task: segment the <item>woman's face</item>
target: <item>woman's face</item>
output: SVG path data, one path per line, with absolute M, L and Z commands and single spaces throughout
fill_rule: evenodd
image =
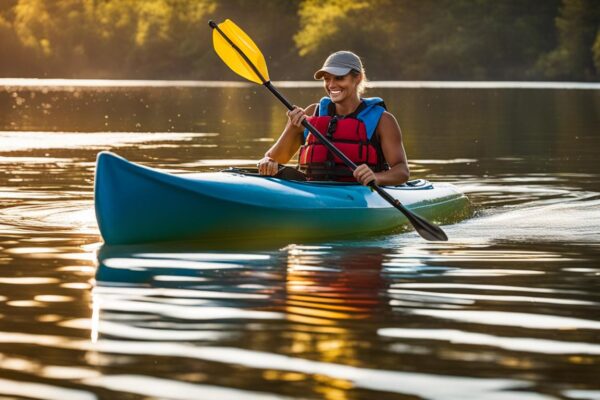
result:
M 357 96 L 358 85 L 361 79 L 361 75 L 355 76 L 349 73 L 343 76 L 336 76 L 328 73 L 324 73 L 323 78 L 325 91 L 334 103 L 338 103 L 350 97 Z

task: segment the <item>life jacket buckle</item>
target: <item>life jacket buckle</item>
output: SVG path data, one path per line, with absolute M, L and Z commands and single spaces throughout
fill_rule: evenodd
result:
M 337 116 L 335 116 L 330 119 L 327 129 L 327 134 L 328 138 L 332 138 L 337 128 L 338 119 Z

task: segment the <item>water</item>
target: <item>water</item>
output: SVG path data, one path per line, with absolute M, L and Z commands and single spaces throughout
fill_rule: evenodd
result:
M 189 244 L 102 248 L 93 212 L 92 190 L 95 154 L 107 149 L 146 165 L 181 172 L 217 170 L 230 165 L 251 165 L 275 139 L 285 120 L 281 106 L 258 87 L 195 85 L 169 87 L 166 83 L 118 88 L 119 84 L 58 86 L 6 84 L 0 92 L 0 293 L 0 397 L 48 399 L 200 399 L 600 399 L 600 325 L 600 172 L 599 159 L 600 93 L 597 88 L 523 87 L 378 87 L 370 93 L 382 96 L 401 122 L 413 176 L 456 183 L 472 199 L 474 217 L 444 228 L 452 240 L 447 243 L 427 243 L 411 232 L 362 240 L 252 246 L 240 242 L 226 248 L 208 248 Z M 286 86 L 282 91 L 300 105 L 321 95 L 319 88 Z

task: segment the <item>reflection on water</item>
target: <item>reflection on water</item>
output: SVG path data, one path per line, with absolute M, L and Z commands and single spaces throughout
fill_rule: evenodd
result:
M 0 93 L 0 102 L 8 111 L 0 120 L 0 223 L 0 397 L 52 399 L 141 398 L 196 399 L 593 399 L 600 398 L 597 375 L 600 358 L 599 280 L 600 206 L 597 136 L 599 98 L 597 90 L 452 90 L 382 89 L 381 93 L 401 119 L 414 176 L 455 183 L 468 194 L 476 209 L 476 217 L 444 228 L 452 240 L 446 243 L 426 243 L 413 232 L 352 242 L 254 244 L 249 242 L 207 247 L 191 244 L 125 247 L 101 246 L 93 212 L 92 190 L 95 154 L 100 150 L 112 150 L 143 164 L 179 172 L 196 172 L 254 163 L 283 125 L 281 108 L 249 87 L 112 88 L 59 90 L 12 87 Z M 306 88 L 292 91 L 301 105 L 317 96 L 320 89 Z
M 48 132 L 0 132 L 0 139 L 2 143 L 2 151 L 8 152 L 23 151 L 29 151 L 39 149 L 59 149 L 82 148 L 99 151 L 109 146 L 113 148 L 127 147 L 144 144 L 148 147 L 156 148 L 155 142 L 169 142 L 178 141 L 183 142 L 190 141 L 195 138 L 204 138 L 218 136 L 218 133 L 178 133 L 174 132 L 162 133 L 155 132 L 149 133 L 108 132 L 92 133 Z M 14 159 L 2 157 L 0 162 L 9 162 L 13 161 L 33 163 L 58 163 L 68 161 L 64 159 L 52 159 L 44 158 Z
M 552 251 L 520 251 L 502 246 L 485 250 L 482 246 L 438 249 L 417 245 L 404 248 L 358 247 L 348 248 L 340 243 L 321 246 L 292 246 L 279 250 L 266 250 L 248 254 L 192 252 L 188 249 L 163 248 L 162 252 L 146 253 L 144 248 L 101 249 L 93 297 L 94 312 L 90 325 L 95 350 L 116 355 L 115 364 L 124 355 L 149 355 L 162 358 L 174 357 L 233 368 L 246 367 L 248 383 L 262 380 L 261 370 L 277 371 L 268 383 L 284 384 L 288 375 L 312 388 L 314 396 L 335 396 L 340 380 L 356 390 L 376 390 L 384 398 L 400 394 L 436 399 L 457 398 L 554 398 L 538 393 L 521 392 L 537 385 L 523 374 L 533 365 L 565 364 L 582 369 L 600 353 L 600 347 L 595 343 L 600 322 L 570 316 L 575 307 L 584 315 L 598 307 L 597 295 L 581 290 L 536 286 L 541 277 L 552 273 L 542 265 L 571 265 L 583 261 L 575 257 L 564 259 Z M 467 377 L 438 372 L 432 374 L 427 366 L 435 363 L 469 371 Z M 491 365 L 497 372 L 491 377 L 476 370 L 480 365 Z M 520 264 L 521 268 L 481 268 L 486 264 Z M 548 339 L 545 332 L 561 330 L 561 339 Z M 498 280 L 495 285 L 480 283 L 491 276 Z M 491 334 L 486 325 L 499 326 L 498 334 Z M 397 359 L 411 360 L 398 370 Z M 118 390 L 126 391 L 128 380 L 124 378 Z M 92 380 L 104 384 L 114 378 Z M 511 285 L 517 278 L 522 286 Z M 558 379 L 548 372 L 547 379 Z

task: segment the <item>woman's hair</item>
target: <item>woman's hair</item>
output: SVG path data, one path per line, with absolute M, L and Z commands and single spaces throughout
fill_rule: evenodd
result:
M 354 69 L 351 70 L 350 73 L 353 77 L 357 77 L 362 75 L 362 79 L 357 88 L 358 95 L 361 96 L 365 91 L 367 87 L 368 81 L 364 67 L 361 72 Z

